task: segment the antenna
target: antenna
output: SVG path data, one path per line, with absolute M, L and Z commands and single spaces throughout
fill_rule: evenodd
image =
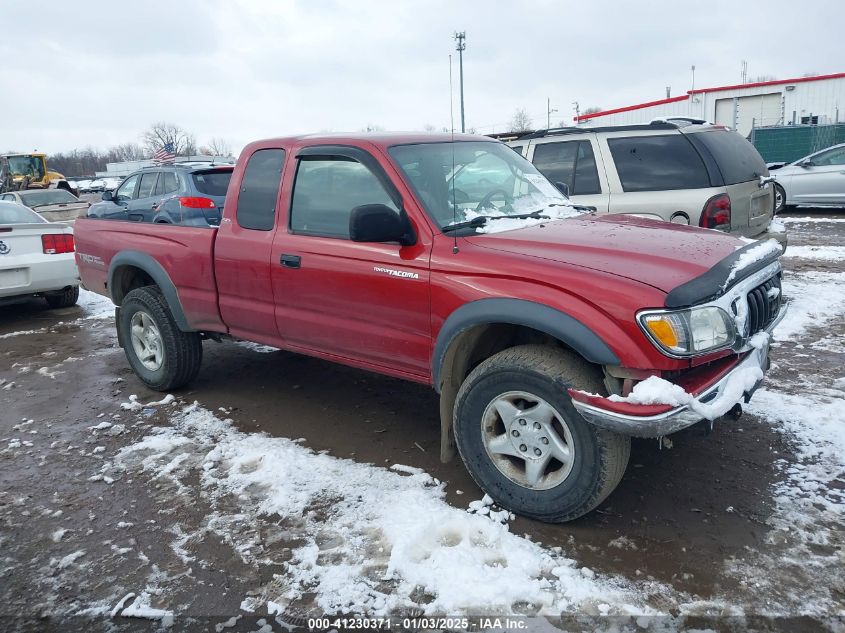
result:
M 451 187 L 453 218 L 453 224 L 457 222 L 457 215 L 455 189 L 454 179 L 455 173 L 455 157 L 454 134 L 454 118 L 453 95 L 452 68 L 452 56 L 450 53 L 449 58 L 449 76 L 450 98 L 450 119 L 451 141 L 450 145 L 451 149 L 452 167 Z M 453 232 L 453 254 L 457 254 L 459 251 L 457 244 L 457 235 Z

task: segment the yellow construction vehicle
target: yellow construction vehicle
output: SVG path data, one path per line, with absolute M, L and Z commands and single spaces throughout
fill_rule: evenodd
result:
M 11 188 L 16 190 L 23 189 L 41 189 L 56 188 L 59 182 L 66 181 L 62 174 L 48 170 L 45 153 L 11 153 L 0 156 L 11 180 Z

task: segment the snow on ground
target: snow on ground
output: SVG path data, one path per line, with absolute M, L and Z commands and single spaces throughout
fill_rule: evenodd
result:
M 93 319 L 104 319 L 114 317 L 114 312 L 115 306 L 108 297 L 80 288 L 79 295 L 79 299 L 77 305 L 82 308 L 86 314 L 86 318 Z
M 807 216 L 803 217 L 784 217 L 780 220 L 785 223 L 795 223 L 799 224 L 802 223 L 845 223 L 845 218 L 821 217 L 816 217 Z
M 231 541 L 245 563 L 264 563 L 270 554 L 251 539 L 248 527 L 261 523 L 279 524 L 293 539 L 285 571 L 263 590 L 263 601 L 325 613 L 358 612 L 376 615 L 421 608 L 428 614 L 518 613 L 605 612 L 622 614 L 651 613 L 631 586 L 620 579 L 598 576 L 591 570 L 579 569 L 575 561 L 510 532 L 506 523 L 447 505 L 443 485 L 425 473 L 392 470 L 316 453 L 288 439 L 238 431 L 233 425 L 194 403 L 171 416 L 169 427 L 157 428 L 139 441 L 122 449 L 102 472 L 142 470 L 159 480 L 171 480 L 187 497 L 200 493 L 215 510 L 204 529 Z M 197 491 L 188 480 L 190 473 L 201 472 L 201 489 Z
M 800 245 L 798 246 L 790 246 L 784 256 L 787 258 L 796 258 L 811 259 L 825 261 L 841 261 L 845 260 L 845 247 L 841 246 L 834 246 L 826 245 L 822 246 L 806 245 Z
M 800 273 L 788 272 L 783 277 L 783 295 L 790 300 L 787 315 L 774 332 L 774 340 L 793 340 L 810 327 L 823 327 L 837 319 L 841 321 L 845 316 L 845 272 L 809 271 Z

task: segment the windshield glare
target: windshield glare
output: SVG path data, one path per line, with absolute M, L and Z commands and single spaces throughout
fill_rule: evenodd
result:
M 575 215 L 567 198 L 525 159 L 500 142 L 475 142 L 435 143 L 395 146 L 388 150 L 411 184 L 429 214 L 441 228 L 481 216 L 501 218 L 546 211 L 553 207 L 566 207 L 568 215 Z M 552 217 L 562 217 L 558 212 Z

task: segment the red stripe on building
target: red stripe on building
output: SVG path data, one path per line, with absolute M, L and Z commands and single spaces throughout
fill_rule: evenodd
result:
M 845 78 L 845 73 L 834 73 L 831 74 L 797 78 L 723 86 L 711 88 L 695 89 L 682 96 L 659 100 L 588 114 L 580 115 L 572 119 L 578 122 L 585 121 L 593 118 L 626 112 L 640 109 L 655 106 L 687 100 L 689 95 L 731 90 L 800 83 L 833 79 Z

